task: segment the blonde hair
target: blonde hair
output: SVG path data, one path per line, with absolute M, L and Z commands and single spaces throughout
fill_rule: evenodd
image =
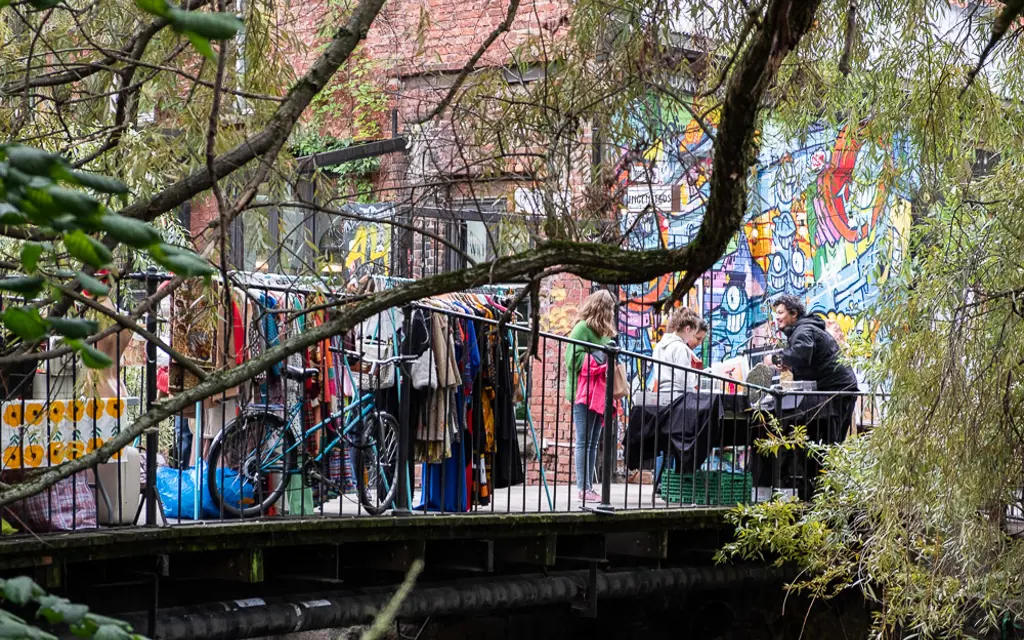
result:
M 609 291 L 602 289 L 593 293 L 584 301 L 579 310 L 578 320 L 584 322 L 594 331 L 605 337 L 611 337 L 617 335 L 617 325 L 615 315 L 616 301 Z

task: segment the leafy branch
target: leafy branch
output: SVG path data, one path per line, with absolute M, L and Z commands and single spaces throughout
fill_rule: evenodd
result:
M 45 622 L 50 628 L 62 626 L 77 637 L 107 640 L 145 640 L 143 636 L 134 633 L 130 624 L 90 612 L 87 606 L 73 603 L 65 598 L 49 594 L 29 578 L 23 576 L 0 581 L 0 595 L 5 603 L 21 608 L 36 608 L 35 618 Z M 0 609 L 0 639 L 21 640 L 57 640 L 58 636 L 42 630 L 24 619 L 5 609 Z

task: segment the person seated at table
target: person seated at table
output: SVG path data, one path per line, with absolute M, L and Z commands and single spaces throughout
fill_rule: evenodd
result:
M 787 339 L 787 346 L 782 352 L 766 356 L 765 364 L 773 365 L 792 372 L 794 381 L 815 381 L 817 391 L 854 392 L 858 390 L 857 378 L 852 368 L 841 361 L 841 351 L 836 341 L 828 331 L 824 319 L 808 314 L 802 301 L 794 295 L 781 295 L 773 301 L 774 320 Z M 835 443 L 842 441 L 852 420 L 856 397 L 852 395 L 838 395 L 827 402 L 834 403 L 829 409 L 828 433 L 824 435 L 827 442 Z
M 664 337 L 653 350 L 654 368 L 654 384 L 652 390 L 660 394 L 681 395 L 686 390 L 697 390 L 699 382 L 699 375 L 685 369 L 703 369 L 703 361 L 695 355 L 694 349 L 701 344 L 707 334 L 707 324 L 699 315 L 688 308 L 675 312 L 670 316 Z M 659 363 L 665 363 L 673 366 L 664 366 Z

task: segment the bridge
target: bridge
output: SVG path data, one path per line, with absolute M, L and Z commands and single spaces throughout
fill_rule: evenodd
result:
M 43 586 L 101 612 L 126 618 L 140 631 L 164 639 L 257 637 L 370 622 L 417 560 L 425 567 L 400 615 L 408 619 L 562 603 L 592 617 L 605 602 L 657 593 L 733 590 L 781 583 L 786 573 L 766 566 L 718 566 L 711 558 L 732 535 L 724 515 L 735 505 L 767 499 L 776 493 L 805 496 L 817 468 L 805 456 L 771 457 L 759 452 L 754 442 L 769 432 L 806 424 L 812 436 L 833 429 L 840 414 L 850 432 L 871 427 L 885 408 L 883 394 L 840 394 L 762 384 L 678 366 L 684 389 L 655 392 L 643 387 L 644 374 L 662 363 L 608 345 L 603 355 L 640 373 L 624 397 L 607 385 L 600 441 L 579 443 L 565 396 L 563 355 L 573 341 L 541 332 L 541 361 L 527 366 L 523 351 L 532 329 L 436 305 L 402 308 L 400 318 L 377 317 L 375 326 L 411 335 L 415 317 L 426 316 L 452 334 L 459 383 L 436 380 L 418 388 L 407 365 L 349 368 L 389 359 L 381 349 L 357 337 L 355 347 L 339 338 L 321 348 L 319 364 L 285 362 L 253 383 L 265 392 L 280 378 L 278 403 L 239 398 L 179 416 L 162 434 L 177 432 L 171 446 L 155 430 L 118 456 L 29 501 L 4 508 L 4 520 L 19 532 L 0 539 L 0 575 L 30 575 Z M 45 401 L 9 400 L 3 410 L 4 478 L 11 482 L 23 468 L 58 464 L 62 455 L 72 459 L 117 431 L 125 414 L 156 402 L 161 371 L 153 341 L 138 365 L 145 383 L 100 400 L 60 399 L 50 386 L 60 378 L 46 371 Z M 582 493 L 576 454 L 594 444 L 593 494 Z M 259 443 L 243 450 L 229 435 L 259 433 Z M 149 316 L 151 332 L 165 322 L 172 337 L 174 319 Z M 341 372 L 368 394 L 345 388 L 334 374 Z M 172 364 L 167 387 L 173 395 L 176 375 Z M 195 447 L 182 447 L 186 434 L 194 433 Z M 429 430 L 438 415 L 444 433 Z

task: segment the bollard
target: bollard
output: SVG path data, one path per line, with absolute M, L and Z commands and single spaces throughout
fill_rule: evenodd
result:
M 616 440 L 616 431 L 614 427 L 615 412 L 614 407 L 614 375 L 619 351 L 616 344 L 612 342 L 605 347 L 606 360 L 607 364 L 606 380 L 603 440 L 603 466 L 601 494 L 601 503 L 594 510 L 601 513 L 612 513 L 616 510 L 611 504 L 611 488 L 614 472 Z

